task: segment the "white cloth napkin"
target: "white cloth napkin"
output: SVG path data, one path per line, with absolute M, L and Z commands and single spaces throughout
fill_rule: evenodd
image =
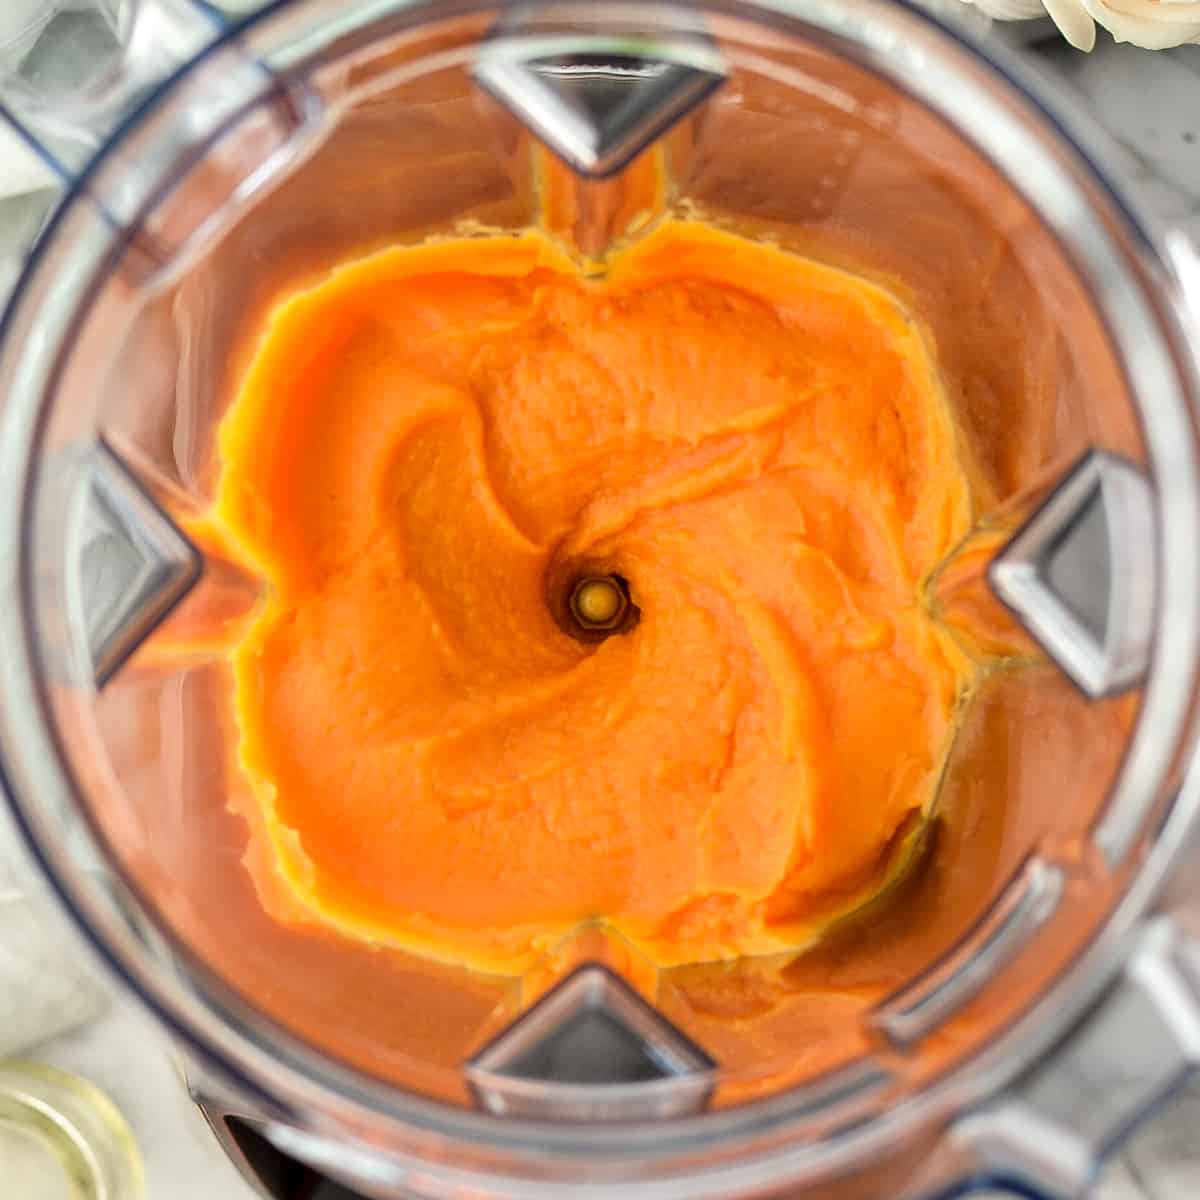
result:
M 105 1008 L 106 994 L 82 957 L 83 950 L 72 938 L 64 938 L 60 917 L 50 911 L 47 890 L 29 881 L 23 871 L 19 876 L 13 867 L 21 852 L 8 811 L 0 811 L 0 1060 L 92 1019 Z M 0 796 L 0 808 L 6 803 Z
M 57 180 L 54 174 L 23 141 L 7 122 L 0 116 L 0 198 L 29 193 L 53 186 Z

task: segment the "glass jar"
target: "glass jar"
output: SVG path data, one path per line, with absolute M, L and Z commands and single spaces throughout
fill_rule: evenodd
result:
M 84 1080 L 44 1066 L 18 1060 L 0 1060 L 0 1153 L 5 1189 L 20 1200 L 141 1200 L 145 1193 L 140 1153 L 122 1116 L 104 1095 Z

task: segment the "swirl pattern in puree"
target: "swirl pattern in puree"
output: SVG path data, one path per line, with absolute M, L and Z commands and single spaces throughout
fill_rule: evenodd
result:
M 872 893 L 894 839 L 930 807 L 973 667 L 921 603 L 922 581 L 968 529 L 970 500 L 953 421 L 926 338 L 887 291 L 844 273 L 694 222 L 671 222 L 616 256 L 603 280 L 588 280 L 542 235 L 488 236 L 389 250 L 347 265 L 277 308 L 221 432 L 221 472 L 214 520 L 271 581 L 271 598 L 234 653 L 241 764 L 253 785 L 258 889 L 271 913 L 488 970 L 518 973 L 580 921 L 603 920 L 664 966 L 802 947 L 833 917 Z M 641 614 L 635 628 L 590 645 L 571 637 L 554 615 L 555 592 L 584 568 L 622 575 Z

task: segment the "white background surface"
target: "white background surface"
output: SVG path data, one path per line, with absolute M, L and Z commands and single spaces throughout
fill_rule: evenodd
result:
M 253 1193 L 220 1154 L 197 1112 L 188 1102 L 164 1045 L 139 1011 L 123 1002 L 111 1004 L 99 1021 L 36 1048 L 37 1058 L 87 1077 L 108 1092 L 129 1119 L 143 1149 L 147 1167 L 149 1200 L 252 1200 Z M 1062 46 L 1047 56 L 1083 95 L 1088 105 L 1123 142 L 1128 173 L 1140 181 L 1160 209 L 1200 233 L 1200 46 L 1153 54 L 1113 44 L 1103 37 L 1094 54 L 1085 57 Z M 1200 1089 L 1193 1089 L 1142 1130 L 1124 1155 L 1110 1166 L 1098 1184 L 1097 1197 L 1106 1200 L 1200 1200 Z M 13 155 L 12 141 L 0 135 L 0 292 L 4 287 L 3 252 L 28 235 L 31 212 L 27 202 L 3 198 L 45 178 L 37 165 Z M 5 856 L 8 828 L 0 821 L 0 861 Z

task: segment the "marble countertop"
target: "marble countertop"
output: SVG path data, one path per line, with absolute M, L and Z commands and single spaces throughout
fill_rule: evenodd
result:
M 129 1119 L 145 1157 L 149 1200 L 253 1200 L 256 1195 L 221 1154 L 198 1113 L 189 1102 L 161 1037 L 143 1014 L 126 1001 L 112 1001 L 98 1020 L 28 1051 L 33 1057 L 89 1078 L 109 1094 Z M 1127 171 L 1165 214 L 1200 233 L 1200 46 L 1152 54 L 1102 40 L 1093 54 L 1084 56 L 1060 44 L 1042 43 L 1032 50 L 1066 78 L 1120 141 Z M 1099 1200 L 1195 1200 L 1200 1194 L 1200 1089 L 1199 1085 L 1178 1098 L 1139 1132 L 1122 1155 L 1108 1166 L 1096 1187 Z M 23 243 L 36 225 L 38 202 L 12 196 L 0 200 L 0 296 L 5 291 L 5 248 Z M 17 190 L 15 172 L 0 170 L 0 193 Z M 5 827 L 0 822 L 0 862 L 5 856 Z

